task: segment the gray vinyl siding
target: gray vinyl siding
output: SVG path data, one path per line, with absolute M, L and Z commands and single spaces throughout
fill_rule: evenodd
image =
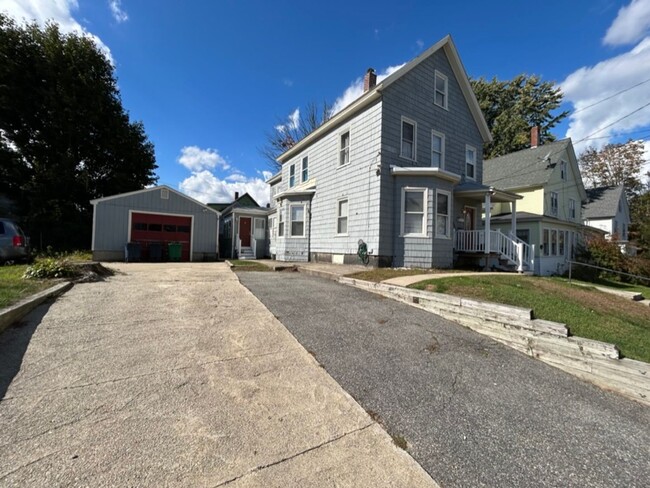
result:
M 300 175 L 300 164 L 303 156 L 309 155 L 309 178 L 316 182 L 316 192 L 311 200 L 311 212 L 309 253 L 356 254 L 359 239 L 365 240 L 369 250 L 376 254 L 379 247 L 379 187 L 380 177 L 375 173 L 380 156 L 381 102 L 377 102 L 361 113 L 334 128 L 304 151 L 283 165 L 283 172 L 281 186 L 282 191 L 288 190 L 290 164 L 296 164 L 296 178 Z M 337 235 L 337 202 L 342 199 L 348 199 L 348 232 L 346 236 Z M 349 163 L 339 167 L 339 143 L 340 137 L 346 130 L 350 130 Z M 292 239 L 285 244 L 283 254 L 281 243 L 277 247 L 277 259 L 284 261 L 285 257 L 302 256 L 295 247 L 303 244 Z M 302 247 L 307 248 L 307 243 Z
M 393 219 L 395 223 L 395 234 L 393 238 L 395 252 L 393 258 L 393 265 L 398 267 L 447 268 L 451 267 L 453 263 L 453 218 L 455 210 L 453 200 L 451 183 L 433 178 L 411 177 L 396 177 L 393 195 L 393 199 L 396 203 L 393 214 Z M 426 219 L 427 237 L 402 236 L 400 233 L 401 229 L 402 209 L 402 188 L 427 188 L 427 212 Z M 450 238 L 435 237 L 435 215 L 436 190 L 442 190 L 450 193 Z
M 93 251 L 99 255 L 121 259 L 129 236 L 129 211 L 157 213 L 187 216 L 193 216 L 192 235 L 192 260 L 199 260 L 216 257 L 217 249 L 218 215 L 193 201 L 169 190 L 169 199 L 161 199 L 161 189 L 154 189 L 150 191 L 123 196 L 97 202 L 95 206 L 95 214 Z
M 399 234 L 399 221 L 394 218 L 397 214 L 392 210 L 400 204 L 398 191 L 393 191 L 394 179 L 390 174 L 390 166 L 413 167 L 431 167 L 431 140 L 432 130 L 445 134 L 445 170 L 463 176 L 465 172 L 465 151 L 466 145 L 474 146 L 477 154 L 476 169 L 476 181 L 480 183 L 482 179 L 482 138 L 445 54 L 443 50 L 439 50 L 383 91 L 382 134 L 381 231 L 380 253 L 399 256 L 403 250 L 390 248 L 396 242 L 392 237 Z M 400 157 L 401 143 L 401 130 L 402 116 L 417 122 L 416 151 L 416 161 Z M 448 111 L 434 104 L 434 83 L 435 69 L 448 78 Z M 443 257 L 443 250 L 435 251 L 435 263 L 451 263 L 452 249 L 450 244 L 447 257 Z M 415 255 L 415 250 L 406 249 L 405 262 L 410 260 L 409 255 Z M 424 255 L 423 260 L 429 259 Z

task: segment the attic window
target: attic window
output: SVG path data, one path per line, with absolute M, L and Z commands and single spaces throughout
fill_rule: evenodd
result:
M 161 188 L 161 193 L 160 195 L 161 199 L 168 200 L 169 198 L 169 190 L 165 188 L 163 188 L 162 190 Z
M 435 70 L 434 104 L 445 109 L 449 108 L 448 107 L 447 101 L 448 87 L 448 80 L 446 76 L 439 72 Z
M 567 180 L 567 164 L 565 161 L 561 161 L 560 164 L 561 179 L 563 180 Z

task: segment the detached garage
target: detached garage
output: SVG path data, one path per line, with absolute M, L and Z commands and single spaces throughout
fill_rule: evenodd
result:
M 215 260 L 218 256 L 218 228 L 219 212 L 165 185 L 92 200 L 93 212 L 92 247 L 93 259 L 99 261 L 120 261 L 126 258 L 126 247 L 129 242 L 131 248 L 137 247 L 140 261 L 164 259 L 171 257 L 166 254 L 168 248 L 180 249 L 180 261 L 198 261 Z

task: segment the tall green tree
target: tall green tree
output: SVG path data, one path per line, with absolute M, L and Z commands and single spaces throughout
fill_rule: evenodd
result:
M 560 88 L 550 81 L 541 81 L 540 76 L 521 74 L 510 80 L 500 81 L 496 77 L 490 80 L 484 78 L 472 79 L 471 83 L 493 138 L 493 142 L 484 146 L 484 158 L 489 159 L 530 147 L 530 128 L 536 126 L 540 127 L 540 143 L 556 140 L 550 130 L 568 115 L 567 111 L 556 113 L 561 104 L 562 96 Z
M 89 247 L 92 217 L 90 199 L 142 188 L 157 181 L 154 148 L 145 133 L 142 123 L 131 121 L 122 104 L 113 65 L 89 37 L 76 34 L 62 34 L 56 24 L 51 23 L 42 28 L 36 24 L 19 25 L 5 15 L 0 14 L 0 180 L 3 184 L 0 191 L 15 202 L 37 246 L 53 245 L 58 248 Z
M 644 185 L 641 174 L 644 162 L 644 141 L 630 139 L 625 143 L 606 144 L 600 151 L 592 147 L 587 148 L 579 157 L 579 165 L 583 178 L 594 186 L 615 186 L 624 185 L 628 198 L 632 198 L 644 190 Z
M 276 160 L 279 156 L 328 120 L 331 116 L 332 107 L 328 102 L 324 102 L 320 105 L 314 102 L 309 102 L 303 110 L 297 109 L 285 120 L 279 120 L 272 130 L 267 132 L 265 135 L 266 140 L 264 144 L 259 150 L 260 154 L 265 158 L 273 171 L 279 171 L 282 165 Z

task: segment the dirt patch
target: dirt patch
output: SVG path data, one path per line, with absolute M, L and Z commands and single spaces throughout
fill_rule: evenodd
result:
M 109 268 L 104 267 L 101 263 L 93 262 L 76 262 L 71 264 L 74 268 L 77 276 L 73 281 L 76 283 L 85 283 L 102 281 L 106 278 L 114 275 L 115 271 Z

